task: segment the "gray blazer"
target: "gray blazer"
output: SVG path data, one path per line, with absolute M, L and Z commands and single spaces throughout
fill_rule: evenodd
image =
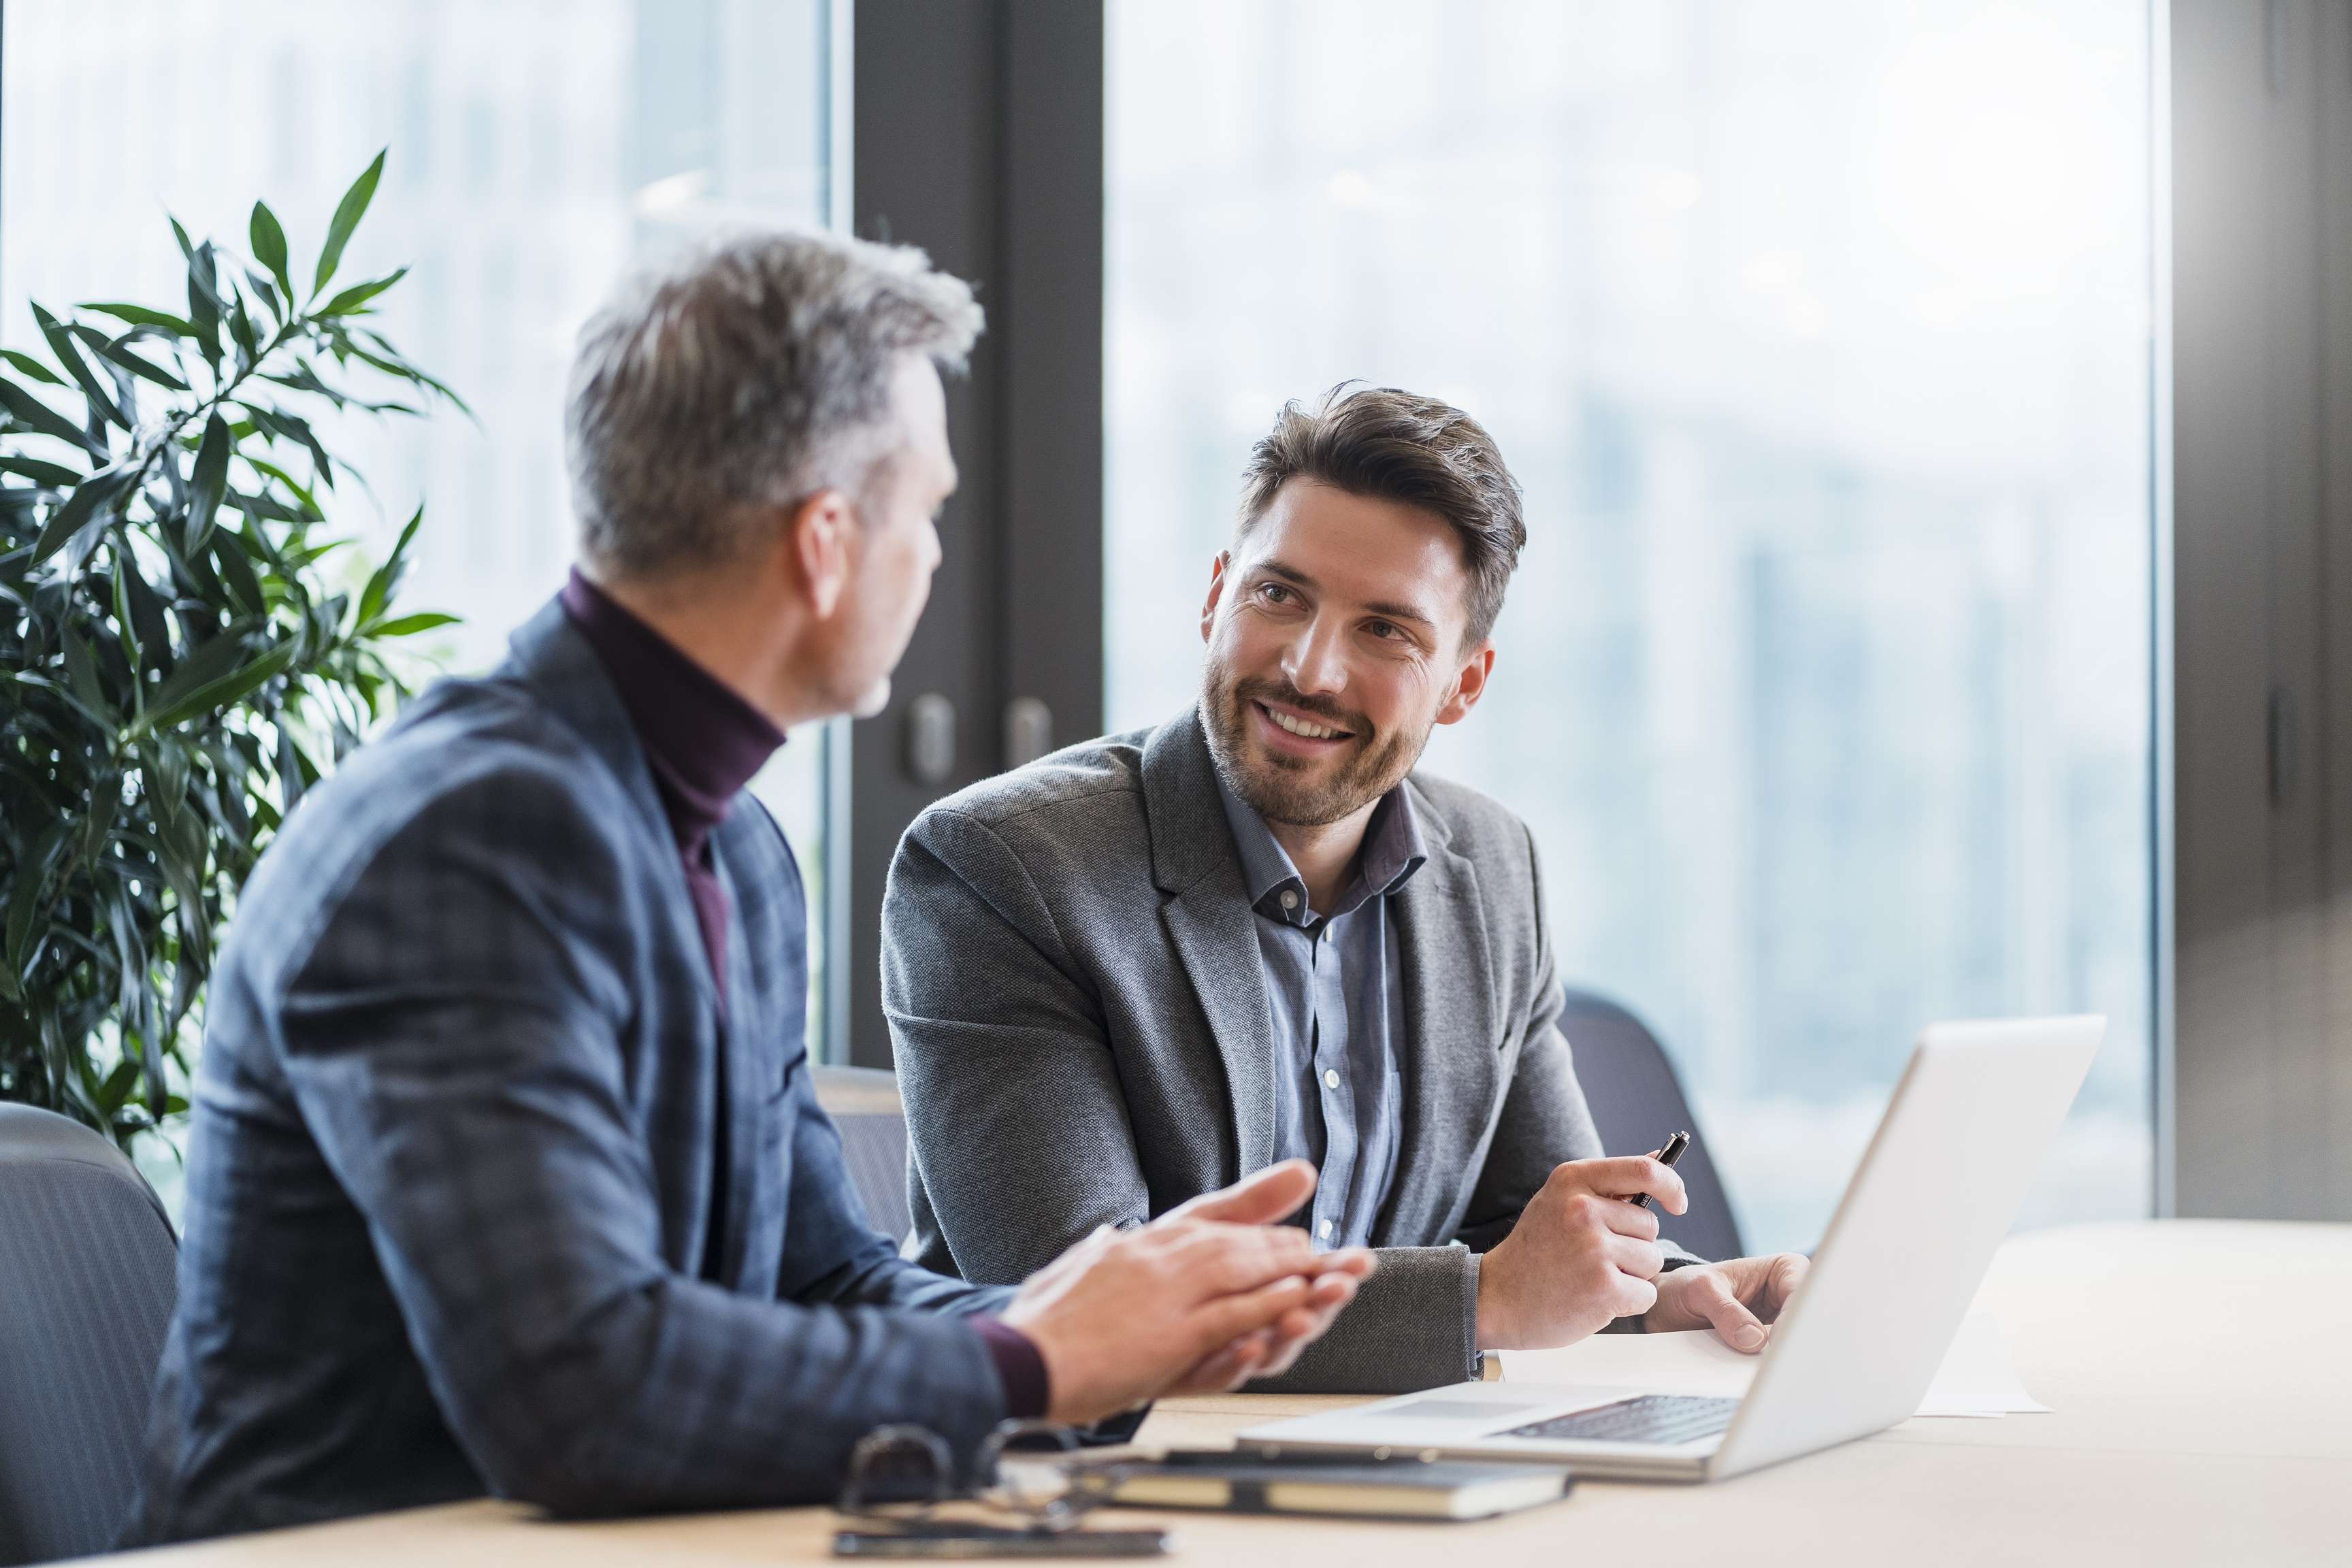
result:
M 553 605 L 515 636 L 513 658 L 490 679 L 442 683 L 299 805 L 247 887 L 215 980 L 193 1113 L 179 1300 L 160 1370 L 133 1542 L 161 1542 L 494 1493 L 571 1514 L 811 1502 L 833 1496 L 851 1445 L 877 1424 L 918 1421 L 966 1451 L 1005 1414 L 1006 1395 L 982 1338 L 952 1314 L 992 1308 L 1003 1296 L 917 1269 L 869 1226 L 845 1174 L 837 1134 L 814 1100 L 803 1040 L 804 910 L 793 858 L 764 808 L 742 795 L 711 841 L 733 909 L 724 1022 L 672 834 L 628 716 L 585 641 Z M 722 1245 L 709 1258 L 715 1173 L 727 1183 Z
M 1019 1279 L 1097 1226 L 1130 1226 L 1269 1163 L 1274 1138 L 1271 1023 L 1244 882 L 1197 716 L 1190 710 L 1160 728 L 1086 743 L 968 789 L 928 809 L 901 841 L 886 892 L 883 985 L 910 1129 L 911 1254 L 927 1266 L 987 1283 Z M 1408 782 L 1431 858 L 1397 897 L 1407 1021 L 1399 1046 L 1403 1094 L 1400 1164 L 1372 1234 L 1381 1265 L 1356 1301 L 1279 1384 L 1296 1390 L 1394 1393 L 1475 1376 L 1475 1257 L 1503 1238 L 1556 1163 L 1601 1153 L 1557 1018 L 1564 998 L 1549 941 L 1535 850 L 1524 824 L 1489 798 L 1419 774 Z

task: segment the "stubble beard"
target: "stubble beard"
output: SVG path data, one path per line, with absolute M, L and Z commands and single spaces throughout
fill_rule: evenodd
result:
M 1201 710 L 1213 763 L 1224 784 L 1265 822 L 1316 828 L 1343 820 L 1388 794 L 1410 773 L 1426 742 L 1427 730 L 1416 737 L 1401 732 L 1381 733 L 1361 714 L 1347 711 L 1328 700 L 1307 698 L 1284 682 L 1233 679 L 1213 658 L 1204 671 Z M 1277 702 L 1352 731 L 1354 751 L 1336 771 L 1324 774 L 1316 763 L 1254 749 L 1248 737 L 1252 699 Z

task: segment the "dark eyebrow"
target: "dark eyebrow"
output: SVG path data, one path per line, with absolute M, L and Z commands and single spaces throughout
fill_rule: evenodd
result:
M 1405 621 L 1433 631 L 1435 624 L 1430 617 L 1412 606 L 1391 601 L 1380 601 L 1368 604 L 1363 607 L 1370 614 L 1387 619 Z M 1319 586 L 1311 576 L 1276 559 L 1268 558 L 1255 564 L 1251 570 L 1267 574 L 1310 591 Z

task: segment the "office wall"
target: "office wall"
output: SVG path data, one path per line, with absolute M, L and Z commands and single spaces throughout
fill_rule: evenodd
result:
M 2176 0 L 2172 8 L 2177 898 L 2176 1196 L 2181 1215 L 2352 1219 L 2352 8 L 2336 0 Z

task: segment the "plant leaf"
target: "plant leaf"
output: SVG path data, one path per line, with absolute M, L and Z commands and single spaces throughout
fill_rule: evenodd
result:
M 460 622 L 461 617 L 441 612 L 423 612 L 362 626 L 359 635 L 380 638 L 404 637 Z
M 17 350 L 0 350 L 0 358 L 4 358 L 22 373 L 43 384 L 62 386 L 66 384 L 65 381 L 40 362 Z
M 306 788 L 319 777 L 319 772 L 303 753 L 296 742 L 292 725 L 281 720 L 278 725 L 278 744 L 276 768 L 279 779 L 283 814 L 291 815 Z
M 324 513 L 311 490 L 294 479 L 290 473 L 274 462 L 250 452 L 238 452 L 238 456 L 256 471 L 277 480 L 291 491 L 305 510 L 282 520 L 311 521 L 323 520 Z
M 16 420 L 39 433 L 78 446 L 104 460 L 111 456 L 105 445 L 31 394 L 5 380 L 0 380 L 0 404 Z
M 171 689 L 183 684 L 182 679 L 195 661 L 193 655 L 164 686 L 133 733 L 142 733 L 174 728 L 186 721 L 205 716 L 239 700 L 289 668 L 299 648 L 293 641 L 281 643 L 230 673 L 206 684 L 189 684 L 184 691 L 166 700 Z
M 193 468 L 187 518 L 183 533 L 186 552 L 192 555 L 200 552 L 214 525 L 215 517 L 226 488 L 227 466 L 231 449 L 230 432 L 217 411 L 208 418 Z
M 156 335 L 152 329 L 141 329 L 137 334 L 125 334 L 122 338 L 111 340 L 91 328 L 77 323 L 68 329 L 93 351 L 113 365 L 173 391 L 186 392 L 190 390 L 186 383 L 172 373 L 140 355 L 130 353 L 126 345 L 133 335 Z
M 313 458 L 316 482 L 324 487 L 331 487 L 333 477 L 331 459 L 307 421 L 280 408 L 244 401 L 238 405 L 244 408 L 256 426 L 274 438 L 281 438 L 302 444 Z M 315 509 L 317 502 L 303 489 L 306 501 Z
M 79 531 L 85 524 L 102 516 L 104 509 L 110 509 L 126 489 L 137 471 L 135 467 L 121 466 L 100 472 L 80 482 L 53 511 L 34 547 L 32 564 L 44 563 Z
M 391 288 L 404 277 L 409 268 L 404 266 L 383 278 L 353 286 L 340 292 L 327 304 L 315 310 L 312 314 L 327 317 L 340 316 L 354 310 Z
M 223 530 L 213 535 L 211 557 L 218 564 L 218 574 L 239 608 L 248 615 L 259 615 L 267 608 L 267 597 L 248 557 L 243 531 Z
M 289 300 L 295 296 L 290 281 L 287 239 L 278 220 L 264 202 L 256 201 L 249 219 L 249 237 L 254 257 L 275 279 L 283 295 Z
M 82 310 L 111 317 L 135 326 L 153 327 L 183 338 L 194 339 L 200 336 L 194 323 L 185 318 L 136 304 L 111 302 L 88 302 L 76 307 Z
M 62 635 L 63 655 L 69 683 L 77 699 L 84 707 L 105 721 L 110 729 L 113 726 L 113 708 L 107 700 L 87 646 L 77 633 L 68 626 Z
M 187 290 L 190 308 L 189 319 L 194 324 L 195 340 L 210 360 L 217 363 L 222 353 L 219 333 L 222 313 L 210 241 L 190 253 L 187 278 Z
M 111 1115 L 124 1105 L 140 1078 L 141 1067 L 137 1060 L 127 1058 L 118 1063 L 100 1087 L 96 1097 L 101 1110 Z
M 110 419 L 127 431 L 136 423 L 132 416 L 117 399 L 113 390 L 100 382 L 62 322 L 42 307 L 35 303 L 31 308 L 37 324 L 56 356 L 82 391 L 93 413 Z
M 282 323 L 286 318 L 286 312 L 278 286 L 248 267 L 244 272 L 255 296 L 261 301 L 273 323 Z
M 57 855 L 71 831 L 70 821 L 62 818 L 52 825 L 16 868 L 7 913 L 6 949 L 10 969 L 29 979 L 27 972 L 34 956 L 32 938 L 33 924 L 46 904 L 47 883 Z
M 122 559 L 118 555 L 115 570 L 110 574 L 116 624 L 125 647 L 126 661 L 131 672 L 134 701 L 141 689 L 138 672 L 144 660 L 143 639 L 140 624 L 132 617 L 128 581 L 136 572 L 125 568 Z
M 13 454 L 0 453 L 0 471 L 14 472 L 47 488 L 63 489 L 80 483 L 84 476 L 64 466 Z
M 172 666 L 169 629 L 161 602 L 135 560 L 125 551 L 118 553 L 115 573 L 118 584 L 122 587 L 130 613 L 130 623 L 142 649 L 146 666 L 167 673 Z
M 347 244 L 373 198 L 385 162 L 386 150 L 382 151 L 345 193 L 331 222 L 314 277 L 313 297 L 323 289 L 334 273 Z
M 261 351 L 257 334 L 241 296 L 233 296 L 233 304 L 227 316 L 232 338 L 240 352 L 239 362 L 241 369 L 248 368 L 260 358 Z
M 366 584 L 360 599 L 357 623 L 363 626 L 374 623 L 390 603 L 407 568 L 406 552 L 421 523 L 423 510 L 421 505 L 404 527 L 389 555 Z

